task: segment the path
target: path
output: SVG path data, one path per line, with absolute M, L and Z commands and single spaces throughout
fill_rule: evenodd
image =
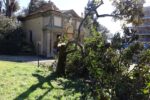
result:
M 19 62 L 28 63 L 37 64 L 38 62 L 38 57 L 36 56 L 12 56 L 4 55 L 0 55 L 0 61 L 6 61 Z M 52 65 L 52 64 L 55 60 L 54 59 L 50 59 L 41 57 L 39 57 L 39 60 L 40 64 L 51 65 Z

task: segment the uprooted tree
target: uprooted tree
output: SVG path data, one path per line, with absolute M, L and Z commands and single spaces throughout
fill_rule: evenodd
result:
M 80 38 L 81 28 L 82 28 L 84 24 L 87 19 L 87 18 L 91 18 L 93 21 L 93 22 L 97 21 L 98 18 L 107 17 L 111 17 L 115 19 L 116 20 L 123 20 L 129 23 L 133 23 L 135 25 L 141 24 L 142 22 L 141 17 L 143 17 L 143 0 L 111 0 L 112 4 L 115 8 L 113 12 L 110 14 L 99 14 L 98 12 L 98 8 L 102 6 L 105 3 L 104 0 L 89 0 L 89 1 L 86 8 L 85 9 L 85 15 L 79 26 L 78 33 L 76 39 L 72 41 L 68 41 L 65 45 L 61 45 L 59 48 L 59 53 L 58 62 L 56 70 L 56 74 L 57 72 L 58 76 L 62 76 L 65 75 L 65 70 L 67 55 L 76 51 L 77 51 L 78 48 L 80 48 L 83 56 L 84 58 L 84 45 L 80 42 Z M 74 48 L 70 50 L 68 47 L 74 44 Z
M 120 1 L 112 0 L 114 5 L 115 5 L 116 9 L 112 14 L 106 14 L 98 15 L 97 8 L 103 4 L 102 0 L 98 2 L 93 0 L 89 2 L 86 11 L 85 17 L 81 23 L 78 31 L 78 37 L 73 41 L 67 41 L 66 45 L 63 43 L 60 45 L 60 49 L 57 69 L 56 71 L 58 75 L 63 76 L 61 75 L 66 75 L 67 77 L 71 77 L 80 79 L 87 84 L 84 85 L 89 86 L 84 90 L 89 92 L 84 92 L 81 99 L 108 100 L 150 100 L 150 62 L 149 64 L 150 58 L 150 50 L 144 48 L 142 43 L 138 42 L 137 39 L 136 31 L 126 27 L 123 27 L 124 32 L 124 36 L 122 38 L 119 33 L 114 36 L 111 44 L 107 44 L 104 39 L 101 33 L 97 31 L 97 25 L 94 23 L 98 17 L 112 17 L 116 19 L 124 19 L 128 22 L 133 22 L 133 24 L 138 25 L 141 21 L 140 17 L 144 16 L 143 15 L 142 10 L 142 5 L 140 5 L 139 0 L 130 0 L 124 1 L 126 0 Z M 80 30 L 84 22 L 88 22 L 89 16 L 93 20 L 90 29 L 92 36 L 85 38 L 84 43 L 85 44 L 81 44 L 80 39 Z M 127 47 L 123 47 L 124 43 L 130 44 Z

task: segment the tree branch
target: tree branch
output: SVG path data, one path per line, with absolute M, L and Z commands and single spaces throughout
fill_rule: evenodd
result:
M 90 14 L 90 12 L 87 14 L 86 14 L 85 18 L 82 20 L 79 26 L 78 30 L 77 41 L 79 41 L 81 30 L 81 28 L 83 24 L 86 19 Z
M 84 22 L 91 13 L 93 10 L 94 9 L 95 10 L 103 4 L 104 4 L 103 1 L 104 0 L 101 0 L 100 5 L 99 3 L 96 7 L 92 8 L 93 9 L 89 11 L 81 22 L 78 29 L 77 41 L 79 41 L 80 34 L 81 32 L 81 28 Z
M 117 15 L 107 14 L 103 14 L 101 15 L 96 16 L 98 17 L 117 17 Z
M 96 16 L 99 17 L 119 17 L 120 14 L 114 14 L 116 15 L 112 14 L 103 14 L 99 15 L 96 9 L 95 10 Z
M 7 8 L 7 6 L 6 1 L 4 0 L 3 1 L 4 3 Z
M 93 9 L 96 9 L 103 4 L 104 4 L 103 0 L 101 0 L 101 2 Z

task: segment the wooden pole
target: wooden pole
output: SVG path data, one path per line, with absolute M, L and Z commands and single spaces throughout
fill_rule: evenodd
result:
M 37 48 L 38 49 L 37 52 L 37 61 L 38 59 L 37 63 L 38 62 L 37 66 L 39 67 L 40 66 L 39 57 L 39 42 Z

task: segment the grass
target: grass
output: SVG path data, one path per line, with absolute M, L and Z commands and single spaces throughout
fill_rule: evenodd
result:
M 45 71 L 45 69 L 41 68 L 37 68 L 37 67 L 31 64 L 21 63 L 16 62 L 0 61 L 0 100 L 25 100 L 49 100 L 77 100 L 81 99 L 82 95 L 82 93 L 84 90 L 85 85 L 78 81 L 75 81 L 63 78 L 57 78 L 54 74 L 49 71 Z

